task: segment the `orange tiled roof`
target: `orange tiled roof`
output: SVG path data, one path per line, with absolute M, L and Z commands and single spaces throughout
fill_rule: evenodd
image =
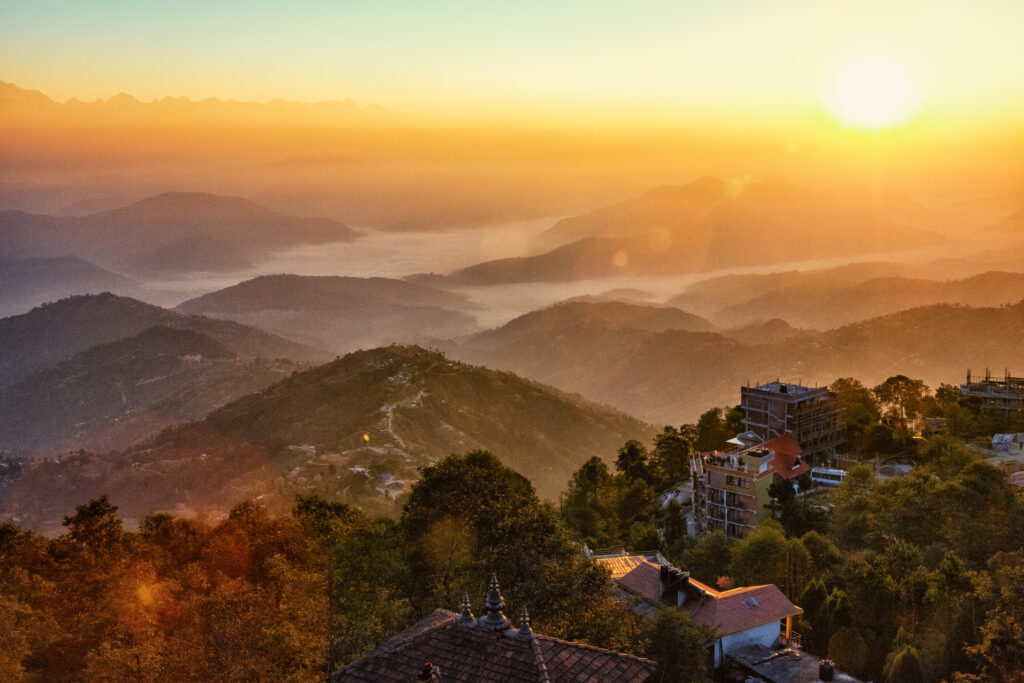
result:
M 720 592 L 690 578 L 691 583 L 704 590 L 707 594 L 706 599 L 689 601 L 685 606 L 690 612 L 696 622 L 712 627 L 721 635 L 729 635 L 802 614 L 803 610 L 789 601 L 777 586 L 772 584 L 739 588 Z
M 811 466 L 799 458 L 803 452 L 793 434 L 785 434 L 765 442 L 759 447 L 772 449 L 775 453 L 773 464 L 775 473 L 786 479 L 792 479 L 811 470 Z
M 775 584 L 740 588 L 724 591 L 719 591 L 691 578 L 689 582 L 706 594 L 702 599 L 690 598 L 684 606 L 696 622 L 709 626 L 724 636 L 750 629 L 804 613 L 802 609 L 792 604 Z M 660 600 L 660 566 L 646 561 L 617 580 L 619 585 L 655 604 Z M 748 603 L 749 598 L 755 602 Z
M 346 666 L 331 677 L 332 682 L 414 682 L 428 661 L 438 670 L 442 681 L 468 681 L 524 683 L 539 681 L 586 683 L 640 683 L 653 674 L 656 664 L 649 660 L 536 634 L 530 639 L 517 636 L 515 630 L 495 631 L 457 624 L 454 612 L 438 609 L 418 623 L 388 640 L 368 655 Z
M 627 556 L 597 557 L 593 560 L 610 571 L 612 579 L 617 579 L 628 573 L 638 566 L 649 561 L 641 555 L 631 555 Z

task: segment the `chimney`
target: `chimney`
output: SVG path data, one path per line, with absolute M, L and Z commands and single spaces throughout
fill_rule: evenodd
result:
M 686 597 L 686 589 L 689 584 L 689 573 L 670 565 L 661 565 L 659 573 L 659 596 L 662 601 L 680 606 L 684 604 Z

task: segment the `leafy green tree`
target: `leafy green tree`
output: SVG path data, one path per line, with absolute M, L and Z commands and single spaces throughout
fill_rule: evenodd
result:
M 701 415 L 697 423 L 698 436 L 695 444 L 697 451 L 704 452 L 718 450 L 725 446 L 728 439 L 735 435 L 728 430 L 722 408 L 712 408 Z
M 715 530 L 700 538 L 696 545 L 684 553 L 682 559 L 683 565 L 695 579 L 713 586 L 719 577 L 727 575 L 731 563 L 732 549 L 731 542 L 721 530 Z
M 925 683 L 925 676 L 921 659 L 917 649 L 911 645 L 904 645 L 901 649 L 893 653 L 893 657 L 885 669 L 884 676 L 886 681 L 893 683 Z
M 903 375 L 894 375 L 878 385 L 872 390 L 879 402 L 885 410 L 886 419 L 892 424 L 906 431 L 920 417 L 923 403 L 929 389 L 922 380 L 915 380 Z
M 657 612 L 645 655 L 657 663 L 657 669 L 649 680 L 660 682 L 694 682 L 711 681 L 709 662 L 709 648 L 715 640 L 715 633 L 707 627 L 694 624 L 686 611 L 670 608 L 663 608 Z
M 857 630 L 847 627 L 842 627 L 833 634 L 828 643 L 828 658 L 834 661 L 838 668 L 847 673 L 858 676 L 863 676 L 867 666 L 870 652 L 867 643 Z
M 846 448 L 859 453 L 866 449 L 871 428 L 879 422 L 881 416 L 878 404 L 873 394 L 860 381 L 853 378 L 839 378 L 829 386 L 829 390 L 844 416 Z
M 647 450 L 641 443 L 635 440 L 629 440 L 618 451 L 616 462 L 616 469 L 630 481 L 642 481 L 649 484 L 654 482 L 654 478 Z

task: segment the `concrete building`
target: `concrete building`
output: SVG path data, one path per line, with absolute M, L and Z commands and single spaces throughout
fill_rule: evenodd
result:
M 843 437 L 843 421 L 841 412 L 826 387 L 811 388 L 791 383 L 776 381 L 752 387 L 741 387 L 741 408 L 744 413 L 743 423 L 748 433 L 756 434 L 764 441 L 787 434 L 793 435 L 799 443 L 805 458 L 814 464 L 824 463 L 834 459 Z
M 966 383 L 960 386 L 963 395 L 980 399 L 984 405 L 994 407 L 1007 412 L 1024 410 L 1024 378 L 1010 376 L 1008 369 L 1004 374 L 1003 379 L 993 378 L 987 368 L 984 377 L 972 379 L 971 370 L 967 372 Z
M 785 434 L 758 445 L 731 453 L 711 453 L 703 454 L 691 460 L 691 473 L 694 521 L 698 533 L 705 533 L 719 529 L 731 537 L 743 537 L 760 522 L 771 517 L 769 488 L 776 478 L 791 480 L 811 470 L 810 465 L 801 457 L 801 448 L 792 434 Z

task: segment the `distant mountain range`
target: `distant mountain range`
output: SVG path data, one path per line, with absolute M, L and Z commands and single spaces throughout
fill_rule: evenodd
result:
M 0 257 L 10 258 L 63 256 L 71 254 L 123 269 L 170 270 L 181 272 L 233 269 L 254 257 L 299 244 L 339 242 L 354 239 L 355 232 L 333 219 L 296 217 L 275 212 L 241 198 L 194 192 L 168 192 L 138 201 L 130 205 L 84 216 L 49 216 L 16 211 L 0 212 Z
M 1024 301 L 1010 306 L 974 308 L 944 304 L 911 309 L 822 332 L 793 330 L 785 320 L 722 333 L 667 329 L 654 332 L 630 326 L 627 315 L 610 324 L 603 310 L 587 316 L 584 302 L 571 308 L 560 306 L 523 316 L 501 327 L 443 346 L 451 357 L 511 371 L 608 404 L 653 423 L 674 424 L 693 420 L 711 405 L 736 405 L 741 384 L 777 379 L 825 384 L 844 376 L 854 376 L 871 385 L 899 373 L 922 379 L 931 386 L 959 383 L 968 367 L 1024 367 Z
M 359 492 L 379 499 L 373 488 L 385 481 L 416 478 L 416 467 L 446 455 L 476 448 L 488 449 L 532 481 L 542 496 L 555 500 L 574 470 L 594 454 L 610 459 L 626 439 L 649 439 L 653 428 L 627 416 L 506 373 L 465 365 L 416 347 L 389 347 L 350 354 L 336 361 L 291 376 L 270 387 L 230 403 L 199 422 L 171 429 L 121 454 L 106 456 L 73 456 L 57 464 L 30 465 L 6 488 L 0 508 L 18 516 L 24 526 L 44 526 L 98 493 L 108 493 L 129 518 L 161 509 L 200 508 L 211 503 L 224 508 L 245 497 L 283 497 L 289 505 L 293 491 L 318 491 L 333 499 L 350 500 Z
M 242 358 L 289 359 L 295 361 L 324 360 L 328 353 L 234 322 L 181 314 L 125 297 L 103 294 L 75 296 L 38 307 L 25 314 L 0 319 L 0 386 L 9 385 L 34 373 L 52 366 L 94 346 L 134 336 L 155 325 L 191 330 L 208 336 Z
M 876 277 L 860 280 L 853 275 L 854 269 L 845 267 L 814 272 L 793 272 L 762 275 L 729 276 L 700 282 L 666 303 L 691 310 L 699 310 L 720 326 L 742 326 L 778 317 L 796 326 L 826 329 L 919 306 L 943 303 L 976 306 L 996 306 L 1024 300 L 1024 273 L 988 272 L 957 280 L 935 280 L 896 276 Z M 865 268 L 855 270 L 865 277 L 871 270 Z
M 703 178 L 687 185 L 658 187 L 641 196 L 579 216 L 561 220 L 546 233 L 548 240 L 568 243 L 536 256 L 493 260 L 456 271 L 445 278 L 449 283 L 473 285 L 539 281 L 561 281 L 620 275 L 663 275 L 831 257 L 850 257 L 944 244 L 946 237 L 927 228 L 935 218 L 928 209 L 902 196 L 854 187 L 813 190 L 782 182 L 767 182 L 738 187 L 710 178 Z
M 51 258 L 0 259 L 0 317 L 21 313 L 41 304 L 75 294 L 96 293 L 105 291 L 130 292 L 137 288 L 137 283 L 122 275 L 102 268 L 79 258 L 70 256 Z
M 0 452 L 51 454 L 63 450 L 84 448 L 95 451 L 119 450 L 170 425 L 198 419 L 229 400 L 261 389 L 304 367 L 291 361 L 242 358 L 224 344 L 193 330 L 156 326 L 130 338 L 95 346 L 51 367 L 33 374 L 8 387 L 0 387 Z
M 479 308 L 461 295 L 419 284 L 394 279 L 321 276 L 274 275 L 260 277 L 184 302 L 175 309 L 183 313 L 199 313 L 219 318 L 226 318 L 265 329 L 284 337 L 340 353 L 392 343 L 412 342 L 465 335 L 480 330 L 471 312 Z

